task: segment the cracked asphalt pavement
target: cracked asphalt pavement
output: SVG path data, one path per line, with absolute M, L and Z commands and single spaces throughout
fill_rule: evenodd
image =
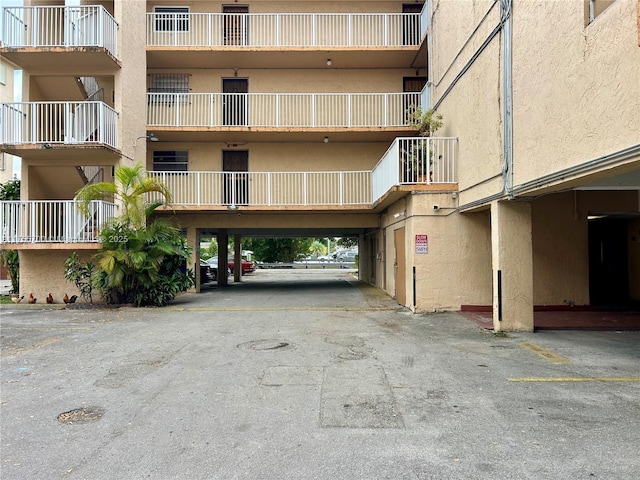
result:
M 640 332 L 599 332 L 549 331 L 496 336 L 455 313 L 411 314 L 382 292 L 358 281 L 346 270 L 273 271 L 261 270 L 228 287 L 207 286 L 202 294 L 183 294 L 167 308 L 67 309 L 5 305 L 0 312 L 1 357 L 0 398 L 0 476 L 3 480 L 18 479 L 425 479 L 638 479 L 640 462 Z

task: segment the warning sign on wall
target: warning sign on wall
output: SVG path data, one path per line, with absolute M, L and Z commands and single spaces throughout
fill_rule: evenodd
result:
M 415 235 L 415 253 L 418 254 L 427 254 L 428 252 L 428 235 Z

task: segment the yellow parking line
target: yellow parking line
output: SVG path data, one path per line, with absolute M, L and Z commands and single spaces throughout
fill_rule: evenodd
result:
M 395 311 L 397 308 L 389 307 L 371 307 L 367 308 L 357 307 L 352 308 L 350 307 L 216 307 L 189 307 L 183 308 L 175 307 L 166 308 L 166 311 L 176 311 L 180 312 L 184 311 L 201 312 L 242 312 L 265 311 L 353 311 L 357 312 L 374 311 Z
M 547 361 L 551 363 L 570 363 L 569 359 L 560 355 L 537 344 L 530 342 L 521 342 L 517 344 L 522 348 L 526 349 L 534 353 Z
M 508 381 L 513 382 L 640 382 L 640 377 L 525 377 L 521 378 L 508 378 Z

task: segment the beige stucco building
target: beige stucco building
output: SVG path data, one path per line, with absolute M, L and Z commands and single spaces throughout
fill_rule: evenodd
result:
M 7 60 L 3 56 L 0 60 L 0 102 L 13 102 L 14 98 L 14 71 L 16 70 L 15 65 Z M 15 159 L 14 156 L 4 152 L 0 152 L 0 184 L 4 184 L 14 178 L 13 167 Z
M 244 2 L 108 0 L 64 7 L 64 2 L 31 1 L 27 7 L 3 9 L 2 56 L 23 69 L 23 103 L 3 102 L 1 151 L 22 156 L 22 202 L 2 205 L 2 247 L 21 249 L 21 291 L 60 297 L 73 289 L 62 278 L 62 262 L 75 249 L 87 257 L 98 247 L 97 230 L 118 206 L 98 201 L 89 220 L 79 215 L 72 198 L 87 181 L 110 180 L 114 166 L 142 163 L 172 189 L 175 215 L 195 247 L 202 236 L 217 236 L 222 247 L 230 236 L 359 236 L 360 278 L 388 291 L 401 304 L 420 312 L 491 306 L 496 330 L 532 330 L 534 306 L 578 305 L 628 307 L 640 302 L 640 43 L 638 0 L 473 1 L 248 1 Z M 433 138 L 417 137 L 406 112 L 413 107 L 434 108 L 444 116 L 444 125 Z

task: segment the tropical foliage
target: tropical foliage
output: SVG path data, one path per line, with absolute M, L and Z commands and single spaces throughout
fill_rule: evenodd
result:
M 408 122 L 410 126 L 418 131 L 419 136 L 428 137 L 433 136 L 443 125 L 443 116 L 439 113 L 432 109 L 424 110 L 418 105 L 413 105 L 407 110 Z
M 77 193 L 81 210 L 88 211 L 88 205 L 92 200 L 110 198 L 119 203 L 122 213 L 106 225 L 101 232 L 101 248 L 95 256 L 97 269 L 92 278 L 93 285 L 99 289 L 108 303 L 131 303 L 137 306 L 165 306 L 180 292 L 187 290 L 196 282 L 193 270 L 187 270 L 186 266 L 191 253 L 179 229 L 166 220 L 157 219 L 147 225 L 147 218 L 161 205 L 169 204 L 171 198 L 167 187 L 160 182 L 145 176 L 142 167 L 138 165 L 134 167 L 119 167 L 115 173 L 116 184 L 105 182 L 87 185 Z M 151 203 L 146 203 L 146 195 L 153 192 L 159 193 L 164 200 Z
M 254 252 L 255 258 L 267 263 L 278 262 L 289 263 L 308 256 L 313 239 L 308 238 L 248 238 L 243 241 L 243 248 Z
M 64 267 L 64 276 L 68 281 L 72 281 L 78 289 L 86 302 L 93 303 L 93 299 L 92 295 L 94 286 L 94 281 L 95 265 L 90 262 L 83 264 L 76 253 L 74 251 L 65 262 Z
M 76 197 L 80 204 L 81 211 L 88 215 L 89 211 L 89 205 L 92 200 L 100 200 L 109 199 L 119 204 L 122 210 L 117 222 L 125 228 L 144 229 L 147 219 L 159 206 L 171 203 L 171 195 L 168 187 L 158 180 L 145 175 L 141 164 L 131 167 L 121 166 L 115 172 L 115 183 L 105 182 L 100 182 L 86 185 L 77 193 Z M 147 194 L 156 192 L 163 197 L 163 201 L 158 201 L 151 203 L 146 202 Z
M 17 294 L 19 291 L 19 256 L 17 250 L 0 250 L 0 260 L 5 267 L 7 267 L 9 276 L 11 280 L 12 292 Z M 0 185 L 0 201 L 20 200 L 20 180 L 14 179 Z

